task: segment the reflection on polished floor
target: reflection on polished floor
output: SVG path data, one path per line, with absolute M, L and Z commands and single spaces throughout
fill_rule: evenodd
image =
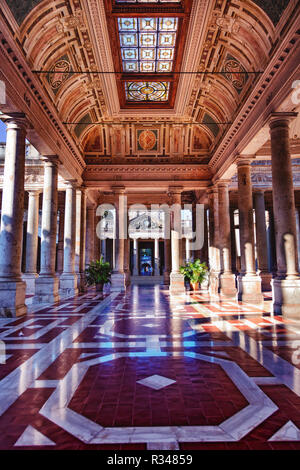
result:
M 50 308 L 45 308 L 18 319 L 0 319 L 0 436 L 0 449 L 182 449 L 300 449 L 300 356 L 299 352 L 300 336 L 296 323 L 268 314 L 271 298 L 266 296 L 264 309 L 220 299 L 213 302 L 204 294 L 190 294 L 170 298 L 168 291 L 162 286 L 134 286 L 125 293 L 97 294 L 93 289 L 84 295 L 63 301 Z

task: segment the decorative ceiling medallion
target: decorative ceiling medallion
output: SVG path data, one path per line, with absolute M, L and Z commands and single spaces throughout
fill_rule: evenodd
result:
M 69 61 L 68 56 L 63 56 L 62 58 L 58 59 L 52 67 L 51 66 L 50 72 L 48 75 L 48 81 L 54 93 L 58 93 L 57 92 L 63 83 L 68 79 L 71 72 L 71 65 Z
M 227 55 L 222 71 L 226 79 L 230 81 L 239 94 L 242 90 L 245 84 L 248 79 L 248 75 L 245 69 L 241 63 L 231 55 Z
M 154 102 L 164 102 L 168 101 L 169 94 L 170 84 L 169 82 L 125 82 L 125 91 L 126 99 L 131 102 L 136 102 L 140 101 L 145 102 L 145 101 Z
M 152 150 L 155 151 L 157 150 L 158 142 L 158 130 L 137 130 L 137 147 L 139 151 L 148 151 Z
M 128 17 L 126 18 L 118 18 L 118 24 L 123 70 L 125 72 L 155 73 L 172 72 L 178 24 L 178 18 L 158 18 L 154 17 L 150 18 L 142 18 Z

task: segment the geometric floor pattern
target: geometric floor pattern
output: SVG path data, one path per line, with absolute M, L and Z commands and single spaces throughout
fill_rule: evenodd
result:
M 0 449 L 105 449 L 109 450 L 178 449 L 182 450 L 205 449 L 263 449 L 300 449 L 300 331 L 297 323 L 269 313 L 271 298 L 266 294 L 264 309 L 220 298 L 211 301 L 206 294 L 188 294 L 170 298 L 168 290 L 162 286 L 133 286 L 125 293 L 99 294 L 92 289 L 86 294 L 43 308 L 18 319 L 0 318 Z

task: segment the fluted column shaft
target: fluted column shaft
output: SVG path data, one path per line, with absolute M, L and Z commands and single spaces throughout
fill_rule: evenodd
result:
M 2 115 L 1 118 L 7 125 L 7 135 L 5 155 L 1 217 L 0 250 L 0 316 L 20 316 L 26 314 L 25 297 L 26 284 L 21 279 L 21 266 L 24 206 L 24 191 L 25 157 L 26 119 L 22 113 L 14 113 L 6 116 Z

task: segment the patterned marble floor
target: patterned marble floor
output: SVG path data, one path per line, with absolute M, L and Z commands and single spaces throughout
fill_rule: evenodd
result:
M 20 319 L 0 319 L 0 449 L 109 449 L 151 450 L 176 449 L 300 449 L 300 331 L 296 323 L 270 315 L 270 295 L 266 295 L 263 309 L 219 298 L 211 302 L 205 294 L 189 294 L 170 298 L 167 290 L 160 286 L 133 286 L 126 294 L 118 293 L 100 295 L 92 290 L 85 294 L 36 311 Z

